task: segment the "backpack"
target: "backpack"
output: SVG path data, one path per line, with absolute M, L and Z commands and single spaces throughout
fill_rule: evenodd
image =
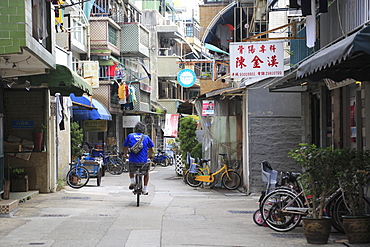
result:
M 132 152 L 136 154 L 140 152 L 141 151 L 143 147 L 143 143 L 142 142 L 144 137 L 144 133 L 139 140 L 130 148 L 129 147 L 129 152 Z

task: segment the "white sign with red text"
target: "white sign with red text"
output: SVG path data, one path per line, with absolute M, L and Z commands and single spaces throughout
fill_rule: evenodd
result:
M 256 77 L 280 77 L 284 76 L 284 57 L 283 42 L 273 42 L 231 42 L 229 47 L 230 55 L 230 78 Z

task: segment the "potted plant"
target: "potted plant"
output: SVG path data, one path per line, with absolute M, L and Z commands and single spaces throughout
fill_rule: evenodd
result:
M 46 126 L 44 124 L 40 124 L 40 128 L 34 129 L 36 130 L 32 133 L 33 137 L 34 147 L 34 151 L 42 151 L 43 135 L 44 131 L 46 130 Z
M 335 166 L 338 157 L 337 152 L 330 147 L 324 148 L 318 147 L 314 144 L 310 145 L 305 143 L 303 144 L 299 144 L 299 147 L 289 152 L 288 156 L 294 159 L 296 163 L 300 164 L 304 170 L 304 172 L 300 177 L 300 181 L 305 191 L 305 196 L 310 198 L 310 215 L 303 217 L 303 226 L 307 242 L 313 244 L 326 244 L 329 238 L 331 227 L 331 218 L 325 216 L 324 211 L 326 207 L 326 198 L 331 194 L 337 183 L 335 176 L 333 176 L 336 166 Z
M 10 168 L 12 174 L 11 177 L 11 191 L 14 192 L 27 192 L 28 190 L 28 176 L 23 168 Z
M 341 209 L 342 212 L 348 212 L 342 215 L 343 221 L 343 227 L 348 238 L 349 243 L 354 244 L 368 243 L 370 240 L 370 218 L 369 214 L 370 206 L 365 200 L 364 190 L 370 180 L 366 171 L 370 170 L 370 150 L 363 150 L 347 149 L 342 151 L 342 155 L 341 162 L 337 164 L 337 168 L 336 176 L 339 181 L 339 185 L 342 190 L 343 199 L 338 202 L 336 206 Z

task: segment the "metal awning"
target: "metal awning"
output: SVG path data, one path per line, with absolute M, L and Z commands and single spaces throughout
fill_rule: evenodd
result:
M 329 78 L 335 81 L 341 81 L 347 78 L 352 78 L 358 80 L 370 80 L 370 73 L 368 72 L 370 68 L 370 26 L 366 26 L 359 31 L 344 39 L 318 52 L 314 55 L 300 64 L 297 70 L 297 79 L 307 77 L 315 82 L 324 78 Z
M 307 85 L 307 82 L 312 82 L 306 78 L 301 79 L 297 79 L 297 70 L 292 70 L 294 71 L 286 71 L 284 77 L 277 77 L 272 79 L 266 87 L 267 89 L 268 87 L 270 92 L 302 92 L 306 90 L 307 88 L 306 83 Z
M 110 113 L 104 105 L 97 100 L 92 98 L 92 99 L 86 96 L 77 97 L 73 93 L 69 95 L 73 104 L 73 119 L 74 121 L 81 120 L 112 120 L 112 117 Z
M 40 86 L 45 83 L 50 90 L 51 95 L 56 95 L 54 94 L 59 93 L 64 96 L 68 96 L 72 93 L 79 96 L 85 93 L 92 96 L 92 88 L 90 84 L 86 80 L 80 76 L 75 72 L 71 70 L 67 66 L 57 64 L 55 70 L 51 70 L 49 74 L 46 74 L 30 76 L 18 77 L 20 84 L 24 84 L 26 81 L 30 81 L 31 86 Z

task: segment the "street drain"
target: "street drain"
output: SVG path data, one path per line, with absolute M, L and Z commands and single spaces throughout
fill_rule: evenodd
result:
M 70 215 L 66 214 L 46 214 L 44 215 L 40 216 L 42 217 L 67 217 Z
M 244 211 L 232 210 L 227 211 L 230 213 L 237 214 L 252 214 L 255 212 L 253 211 Z
M 73 200 L 87 200 L 91 198 L 89 197 L 63 197 L 60 199 Z
M 272 236 L 280 238 L 305 238 L 304 234 L 292 234 L 276 233 L 271 233 Z

